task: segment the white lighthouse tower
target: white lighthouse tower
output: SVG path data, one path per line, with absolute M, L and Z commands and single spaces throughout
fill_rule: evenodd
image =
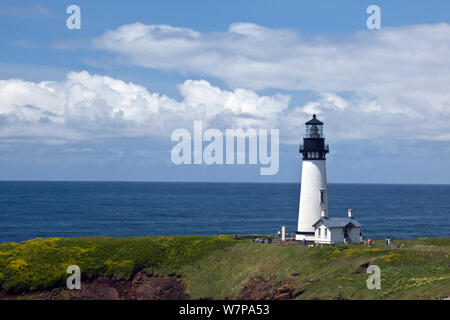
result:
M 303 142 L 300 146 L 299 151 L 303 156 L 301 187 L 298 222 L 298 226 L 296 234 L 296 240 L 315 240 L 315 229 L 314 224 L 323 217 L 328 217 L 327 187 L 326 170 L 326 155 L 329 151 L 329 147 L 325 143 L 325 139 L 323 133 L 323 123 L 316 118 L 315 114 L 312 119 L 306 122 L 306 132 L 304 136 Z

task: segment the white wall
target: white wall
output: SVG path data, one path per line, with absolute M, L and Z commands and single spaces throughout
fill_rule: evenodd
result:
M 325 238 L 325 231 L 327 228 L 323 225 L 322 225 L 316 229 L 315 234 L 315 241 L 319 243 L 331 243 L 331 237 L 332 237 L 330 228 L 327 231 L 327 235 Z M 319 234 L 319 228 L 320 230 L 320 237 Z
M 328 213 L 326 181 L 326 160 L 304 160 L 302 166 L 301 193 L 300 198 L 299 209 L 298 232 L 313 232 L 316 230 L 311 226 L 321 218 L 321 212 L 323 207 Z M 320 200 L 320 190 L 324 190 L 325 203 L 321 205 Z

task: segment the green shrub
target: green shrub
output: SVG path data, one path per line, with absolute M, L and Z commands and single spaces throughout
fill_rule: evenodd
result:
M 212 250 L 226 247 L 235 243 L 231 236 L 208 237 L 190 236 L 188 237 L 156 237 L 122 238 L 92 237 L 94 238 L 35 239 L 21 243 L 10 243 L 0 245 L 0 287 L 8 292 L 18 293 L 55 287 L 64 285 L 68 276 L 66 271 L 69 265 L 78 265 L 81 270 L 83 279 L 92 279 L 100 277 L 107 277 L 115 279 L 129 279 L 135 272 L 147 268 L 161 274 L 175 269 L 184 264 L 196 260 Z
M 132 260 L 128 260 L 116 261 L 106 260 L 105 262 L 106 268 L 105 275 L 113 279 L 123 280 L 127 280 L 130 279 L 134 272 L 135 268 L 135 262 Z

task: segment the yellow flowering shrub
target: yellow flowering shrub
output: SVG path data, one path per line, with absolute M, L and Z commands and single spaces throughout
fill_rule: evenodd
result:
M 79 265 L 84 279 L 93 279 L 99 277 L 109 277 L 119 279 L 129 279 L 136 271 L 148 268 L 152 270 L 168 270 L 176 268 L 183 264 L 194 260 L 214 249 L 226 247 L 235 243 L 231 237 L 221 236 L 199 237 L 194 236 L 180 237 L 172 236 L 168 237 L 112 238 L 103 237 L 36 239 L 19 243 L 0 244 L 0 287 L 9 292 L 23 292 L 53 287 L 65 284 L 68 275 L 66 271 L 69 265 Z

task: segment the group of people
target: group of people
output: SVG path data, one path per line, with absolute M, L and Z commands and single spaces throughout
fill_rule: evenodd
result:
M 253 239 L 253 241 L 258 243 L 265 244 L 265 243 L 269 244 L 273 243 L 271 238 L 262 238 L 258 237 L 255 239 Z M 374 241 L 370 238 L 366 239 L 368 240 L 362 240 L 363 238 L 361 233 L 360 235 L 361 239 L 367 246 L 371 247 Z M 323 247 L 323 243 L 322 245 L 315 244 L 317 245 L 311 244 L 308 245 L 307 241 L 303 238 L 302 243 L 304 247 L 316 247 L 320 246 Z M 385 238 L 385 243 L 387 248 L 393 248 L 392 244 L 392 240 L 388 237 Z M 395 248 L 405 248 L 405 244 L 403 243 L 399 244 L 398 241 L 395 246 Z M 278 238 L 281 238 L 281 233 L 279 230 L 277 234 Z M 332 243 L 333 248 L 334 247 L 334 243 Z
M 321 243 L 320 244 L 316 242 L 314 243 L 308 243 L 306 239 L 303 239 L 302 242 L 303 247 L 313 248 L 317 248 L 318 247 L 323 248 L 325 244 Z M 333 241 L 330 242 L 332 243 L 330 243 L 332 247 L 335 247 L 335 245 Z
M 303 239 L 302 241 L 303 247 L 313 248 L 316 247 L 321 247 L 321 248 L 323 247 L 323 243 L 320 244 L 316 242 L 316 243 L 312 244 L 314 243 L 311 243 L 307 244 L 309 243 L 305 240 L 307 239 Z M 332 245 L 334 248 L 334 243 Z
M 394 248 L 394 246 L 392 244 L 392 239 L 391 239 L 387 237 L 385 239 L 385 244 L 387 248 Z M 365 240 L 364 243 L 366 243 L 370 248 L 372 246 L 373 242 L 371 238 L 367 239 L 367 243 Z M 405 244 L 403 243 L 399 244 L 398 241 L 395 246 L 395 248 L 405 248 Z
M 270 244 L 272 243 L 272 239 L 271 238 L 267 238 L 267 240 L 264 238 L 259 238 L 259 237 L 253 240 L 258 243 L 265 244 L 265 243 Z
M 391 239 L 387 237 L 385 239 L 386 247 L 391 248 L 395 247 L 392 244 L 392 239 Z M 395 246 L 396 249 L 397 247 L 397 249 L 401 247 L 401 248 L 405 248 L 405 244 L 403 243 L 401 243 L 401 245 L 397 242 Z

